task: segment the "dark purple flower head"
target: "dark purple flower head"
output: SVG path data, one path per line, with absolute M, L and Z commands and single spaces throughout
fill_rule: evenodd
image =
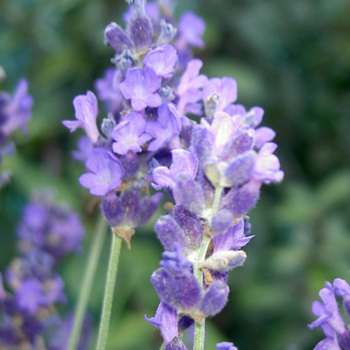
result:
M 176 50 L 173 46 L 169 45 L 163 45 L 157 47 L 148 53 L 143 60 L 144 64 L 151 68 L 158 76 L 162 77 L 167 78 L 171 77 L 175 69 L 177 61 L 177 54 Z
M 216 345 L 216 349 L 219 350 L 238 350 L 238 348 L 231 342 L 222 342 L 217 344 Z
M 205 24 L 204 20 L 192 12 L 185 12 L 181 17 L 179 23 L 179 31 L 180 39 L 190 45 L 201 48 L 204 47 L 204 42 L 202 38 L 205 30 Z
M 161 148 L 161 147 L 168 146 L 172 149 L 177 148 L 181 148 L 179 136 L 181 129 L 181 120 L 175 105 L 169 102 L 163 102 L 158 109 L 158 115 L 156 121 L 148 121 L 144 130 L 155 139 L 149 143 L 148 150 L 151 151 L 155 151 Z
M 141 114 L 133 112 L 123 116 L 123 120 L 113 129 L 112 137 L 116 142 L 113 143 L 113 151 L 121 155 L 124 155 L 130 151 L 137 152 L 142 152 L 141 146 L 151 139 L 151 136 L 144 132 L 146 124 L 145 120 Z
M 125 99 L 131 99 L 131 103 L 132 107 L 135 111 L 140 111 L 147 107 L 156 107 L 160 106 L 161 102 L 161 97 L 156 92 L 160 87 L 160 83 L 158 79 L 157 74 L 149 67 L 145 66 L 144 69 L 137 67 L 129 69 L 126 74 L 126 78 L 119 86 L 122 93 Z
M 96 97 L 91 91 L 88 91 L 86 95 L 80 95 L 75 98 L 73 102 L 75 110 L 76 121 L 65 120 L 63 123 L 71 132 L 75 131 L 79 127 L 84 129 L 87 135 L 93 143 L 97 143 L 99 136 L 99 132 L 96 124 L 96 120 L 98 112 L 98 105 Z
M 111 152 L 104 148 L 95 148 L 90 154 L 86 163 L 86 167 L 90 172 L 79 177 L 80 184 L 84 187 L 90 189 L 90 193 L 99 196 L 105 195 L 107 192 L 116 188 L 121 184 L 124 174 L 124 170 L 118 158 L 114 156 Z
M 108 192 L 104 197 L 101 204 L 101 210 L 106 219 L 109 224 L 118 235 L 124 238 L 129 246 L 131 236 L 135 233 L 134 229 L 147 223 L 158 209 L 159 203 L 163 197 L 162 193 L 157 193 L 152 196 L 141 198 L 141 194 L 139 190 L 133 187 L 132 189 L 126 190 L 123 194 L 112 191 Z
M 8 94 L 4 93 L 0 94 L 0 133 L 7 136 L 20 127 L 24 131 L 26 131 L 26 123 L 30 120 L 31 116 L 31 109 L 33 104 L 33 100 L 31 96 L 27 92 L 28 88 L 28 84 L 26 80 L 22 79 L 18 84 L 13 94 L 12 99 Z

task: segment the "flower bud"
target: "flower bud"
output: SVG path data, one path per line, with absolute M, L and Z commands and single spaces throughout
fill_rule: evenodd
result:
M 174 243 L 178 242 L 183 247 L 187 247 L 187 240 L 184 232 L 179 225 L 171 215 L 167 215 L 159 217 L 155 224 L 155 230 L 158 238 L 166 250 L 174 250 Z
M 237 267 L 242 266 L 245 261 L 247 256 L 245 252 L 241 250 L 235 251 L 233 250 L 227 251 L 219 251 L 213 254 L 202 263 L 200 267 L 220 272 L 225 272 L 232 269 Z
M 111 22 L 106 28 L 104 32 L 105 39 L 105 43 L 113 47 L 116 51 L 119 54 L 125 50 L 130 49 L 133 47 L 131 40 L 129 37 L 119 25 L 114 22 Z
M 184 206 L 180 205 L 176 205 L 173 212 L 174 218 L 179 225 L 183 231 L 189 245 L 193 249 L 197 249 L 201 243 L 203 234 L 203 228 L 199 218 L 194 214 L 187 210 Z
M 120 199 L 117 195 L 115 191 L 109 191 L 103 198 L 101 204 L 101 208 L 102 212 L 108 223 L 111 227 L 115 227 L 120 225 L 123 220 L 124 215 Z
M 234 219 L 232 214 L 229 210 L 225 209 L 221 210 L 220 210 L 213 216 L 211 224 L 213 232 L 217 234 L 225 233 L 231 226 L 233 226 Z
M 207 316 L 213 316 L 219 313 L 227 303 L 229 291 L 229 288 L 227 284 L 221 281 L 215 281 L 208 289 L 204 297 L 201 302 L 200 308 L 203 313 Z
M 136 47 L 146 48 L 151 46 L 153 33 L 153 29 L 151 21 L 148 16 L 143 16 L 141 17 L 137 17 L 132 19 L 129 26 L 129 34 L 133 42 Z

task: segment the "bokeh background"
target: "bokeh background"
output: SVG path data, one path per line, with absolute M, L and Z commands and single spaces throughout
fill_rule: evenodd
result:
M 229 303 L 222 313 L 208 322 L 207 350 L 214 349 L 215 341 L 232 341 L 242 350 L 268 349 L 273 350 L 310 350 L 322 337 L 321 331 L 308 329 L 306 325 L 314 320 L 309 308 L 326 281 L 338 277 L 350 280 L 350 26 L 350 2 L 346 0 L 234 0 L 178 0 L 177 14 L 190 9 L 205 19 L 207 26 L 205 36 L 206 48 L 195 53 L 204 61 L 203 72 L 210 77 L 233 76 L 238 82 L 238 102 L 250 107 L 258 105 L 265 109 L 264 124 L 277 131 L 278 155 L 286 175 L 283 184 L 264 187 L 259 204 L 251 213 L 252 231 L 256 236 L 246 248 L 248 259 L 243 267 L 231 272 L 229 280 L 231 291 Z M 12 92 L 19 78 L 26 77 L 29 81 L 29 90 L 35 101 L 28 135 L 16 134 L 17 154 L 4 160 L 3 169 L 10 169 L 13 174 L 11 182 L 0 191 L 0 266 L 3 270 L 13 256 L 16 247 L 15 228 L 24 205 L 34 191 L 41 188 L 55 187 L 58 201 L 68 202 L 71 208 L 81 213 L 87 233 L 82 253 L 66 260 L 61 270 L 65 280 L 69 301 L 65 309 L 73 308 L 79 288 L 81 276 L 86 265 L 86 256 L 99 208 L 87 191 L 79 186 L 78 179 L 84 167 L 70 158 L 70 151 L 75 148 L 78 135 L 71 135 L 61 124 L 62 119 L 74 119 L 72 98 L 94 88 L 94 82 L 111 64 L 112 49 L 103 45 L 103 29 L 111 21 L 122 23 L 121 16 L 127 5 L 121 0 L 1 0 L 0 5 L 0 64 L 8 74 L 0 89 Z M 108 349 L 132 350 L 158 349 L 161 343 L 158 333 L 143 319 L 143 315 L 153 316 L 159 300 L 149 281 L 150 273 L 157 268 L 161 255 L 161 245 L 156 241 L 150 224 L 145 230 L 138 230 L 130 251 L 123 246 L 112 319 Z M 98 324 L 108 252 L 108 237 L 88 310 Z

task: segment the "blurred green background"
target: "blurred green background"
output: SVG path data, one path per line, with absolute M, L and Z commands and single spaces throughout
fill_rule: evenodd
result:
M 203 72 L 210 76 L 233 76 L 238 82 L 238 102 L 249 108 L 257 104 L 265 109 L 264 124 L 277 131 L 278 154 L 286 177 L 282 184 L 264 188 L 258 206 L 251 213 L 252 230 L 256 237 L 246 248 L 248 256 L 245 266 L 231 272 L 229 280 L 231 291 L 229 303 L 222 313 L 208 322 L 207 350 L 214 349 L 215 341 L 232 341 L 242 350 L 268 349 L 273 350 L 310 350 L 322 337 L 321 330 L 309 330 L 306 325 L 314 320 L 310 308 L 324 282 L 338 277 L 350 280 L 350 111 L 350 2 L 346 0 L 259 0 L 195 0 L 178 2 L 177 13 L 191 8 L 206 20 L 208 26 L 205 34 L 206 48 L 195 53 L 204 61 Z M 0 191 L 0 269 L 8 264 L 15 251 L 15 227 L 24 205 L 34 190 L 51 186 L 57 189 L 57 198 L 81 213 L 88 233 L 84 245 L 88 248 L 98 210 L 87 190 L 81 188 L 77 181 L 84 167 L 70 158 L 70 151 L 76 147 L 78 133 L 71 135 L 61 124 L 62 119 L 73 119 L 72 98 L 94 87 L 94 82 L 111 63 L 112 49 L 103 45 L 103 29 L 111 21 L 121 22 L 121 14 L 127 8 L 123 0 L 1 0 L 0 5 L 0 64 L 8 75 L 0 90 L 12 91 L 21 76 L 29 80 L 30 92 L 35 101 L 28 135 L 16 134 L 17 154 L 4 160 L 3 168 L 13 171 L 12 182 Z M 159 348 L 161 342 L 158 332 L 143 320 L 143 315 L 153 316 L 159 300 L 149 281 L 150 273 L 157 268 L 161 252 L 160 244 L 154 239 L 151 223 L 133 239 L 130 252 L 123 245 L 108 349 L 135 350 Z M 74 306 L 86 260 L 86 248 L 81 255 L 68 258 L 62 268 L 69 300 L 68 308 Z M 89 308 L 97 324 L 99 315 L 107 260 L 109 239 L 107 239 Z

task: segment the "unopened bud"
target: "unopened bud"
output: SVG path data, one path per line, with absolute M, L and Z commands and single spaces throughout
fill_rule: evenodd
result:
M 201 268 L 204 268 L 220 272 L 227 272 L 227 271 L 237 267 L 242 266 L 245 261 L 247 256 L 245 252 L 241 250 L 235 251 L 231 250 L 229 251 L 219 251 L 213 254 L 208 258 L 201 264 Z

